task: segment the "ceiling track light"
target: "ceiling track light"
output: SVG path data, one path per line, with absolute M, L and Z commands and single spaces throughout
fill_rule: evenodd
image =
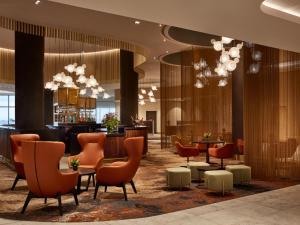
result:
M 35 3 L 35 5 L 38 5 L 42 2 L 40 0 L 36 0 Z
M 136 19 L 134 23 L 137 25 L 139 25 L 141 22 L 137 20 Z

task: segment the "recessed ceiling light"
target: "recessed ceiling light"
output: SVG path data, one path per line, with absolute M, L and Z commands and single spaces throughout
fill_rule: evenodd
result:
M 162 24 L 159 24 L 159 27 L 162 27 Z
M 167 49 L 166 53 L 170 53 L 169 52 Z
M 134 23 L 138 25 L 142 22 L 139 21 L 137 19 Z
M 163 40 L 163 42 L 166 42 L 167 41 L 165 37 Z
M 39 5 L 41 1 L 40 0 L 36 0 L 35 3 L 37 5 Z
M 154 55 L 153 59 L 156 60 L 157 59 Z

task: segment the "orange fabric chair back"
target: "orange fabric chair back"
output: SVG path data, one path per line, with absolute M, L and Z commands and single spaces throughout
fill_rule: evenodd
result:
M 80 154 L 80 164 L 96 165 L 98 163 L 98 159 L 102 157 L 103 159 L 104 157 L 104 147 L 106 136 L 104 133 L 79 133 L 77 137 L 82 149 L 82 154 Z
M 20 176 L 25 178 L 25 175 L 23 165 L 22 147 L 21 144 L 24 141 L 37 141 L 40 139 L 39 135 L 35 134 L 15 134 L 10 136 L 11 149 L 13 161 L 15 165 L 16 171 L 18 174 Z
M 23 142 L 22 146 L 24 153 L 23 157 L 25 174 L 28 185 L 29 190 L 35 195 L 41 197 L 46 196 L 50 197 L 54 197 L 58 193 L 63 194 L 65 190 L 62 184 L 63 182 L 61 174 L 59 170 L 59 163 L 60 159 L 64 154 L 65 147 L 64 143 L 60 142 L 43 142 L 37 141 L 35 142 Z
M 234 144 L 230 143 L 228 143 L 223 146 L 224 147 L 217 148 L 217 157 L 222 158 L 231 158 L 234 154 Z
M 126 149 L 128 156 L 128 160 L 126 165 L 125 168 L 127 171 L 127 176 L 126 180 L 127 182 L 131 181 L 134 176 L 136 173 L 139 167 L 142 156 L 144 145 L 144 137 L 134 137 L 130 138 L 127 138 L 124 142 L 124 146 Z

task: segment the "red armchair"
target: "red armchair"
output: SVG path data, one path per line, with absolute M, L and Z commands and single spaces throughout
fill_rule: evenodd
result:
M 201 150 L 197 147 L 184 146 L 178 142 L 176 142 L 175 145 L 177 149 L 178 154 L 182 157 L 186 157 L 187 159 L 187 164 L 189 161 L 189 157 L 198 156 L 200 151 Z
M 217 148 L 209 148 L 208 151 L 209 155 L 216 158 L 220 158 L 221 160 L 221 167 L 223 170 L 224 166 L 223 159 L 226 158 L 232 158 L 234 154 L 234 145 L 232 144 L 225 144 L 224 146 Z
M 126 183 L 130 183 L 135 193 L 137 193 L 133 180 L 133 178 L 137 171 L 142 157 L 144 142 L 144 137 L 134 137 L 128 138 L 124 141 L 124 146 L 127 151 L 128 157 L 128 162 L 115 162 L 109 165 L 102 166 L 97 170 L 96 177 L 96 181 L 97 179 L 94 195 L 94 199 L 96 199 L 97 193 L 100 185 L 105 187 L 105 190 L 109 186 L 115 186 L 122 187 L 125 199 L 127 201 Z
M 26 179 L 25 176 L 24 168 L 23 163 L 23 153 L 22 155 L 23 150 L 21 144 L 24 141 L 37 141 L 40 139 L 38 134 L 13 134 L 15 135 L 10 135 L 10 139 L 12 156 L 15 167 L 17 174 L 13 184 L 11 188 L 13 191 L 19 179 Z
M 61 195 L 72 193 L 74 197 L 76 205 L 78 205 L 77 193 L 75 189 L 75 185 L 77 184 L 78 176 L 78 172 L 73 172 L 63 173 L 59 171 L 58 167 L 60 159 L 64 154 L 65 147 L 64 143 L 60 142 L 42 142 L 38 141 L 34 142 L 33 141 L 29 142 L 22 142 L 22 149 L 27 153 L 23 155 L 24 167 L 27 182 L 29 190 L 29 192 L 23 207 L 21 213 L 24 213 L 29 203 L 32 198 L 45 198 L 45 203 L 48 198 L 58 198 L 58 203 L 60 215 L 62 215 Z

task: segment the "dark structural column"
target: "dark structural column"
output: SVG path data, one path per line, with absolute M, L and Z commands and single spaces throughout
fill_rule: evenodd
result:
M 42 129 L 44 126 L 44 84 L 43 75 L 44 53 L 44 37 L 40 36 L 32 35 L 19 32 L 15 32 L 15 103 L 16 129 Z
M 130 125 L 132 124 L 131 120 L 131 116 L 135 117 L 138 112 L 138 74 L 134 70 L 134 56 L 133 52 L 126 51 L 124 50 L 120 50 L 120 113 L 121 125 Z
M 46 89 L 44 91 L 44 124 L 47 125 L 53 125 L 53 91 Z
M 241 51 L 241 54 L 240 61 L 238 64 L 237 68 L 234 72 L 232 76 L 232 139 L 234 143 L 238 138 L 244 139 L 243 136 L 243 130 L 244 126 L 243 122 L 244 94 L 244 76 L 246 71 L 244 63 L 244 51 Z

